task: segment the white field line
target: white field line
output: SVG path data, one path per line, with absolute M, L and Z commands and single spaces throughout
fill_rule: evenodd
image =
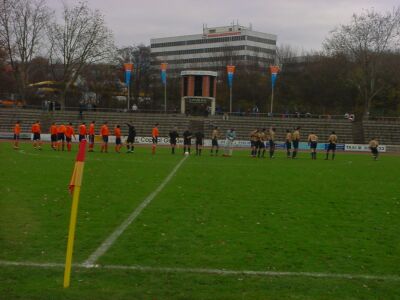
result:
M 116 228 L 116 230 L 109 235 L 104 241 L 89 257 L 83 264 L 89 266 L 95 264 L 98 259 L 110 248 L 117 239 L 126 229 L 140 214 L 147 206 L 158 194 L 166 185 L 170 181 L 186 159 L 188 158 L 188 156 L 184 156 L 175 167 L 171 172 L 153 192 L 145 198 L 145 199 L 128 217 L 120 226 Z
M 134 266 L 116 265 L 74 264 L 74 268 L 97 269 L 120 270 L 127 270 L 138 271 L 148 273 L 182 273 L 203 274 L 229 276 L 248 276 L 271 277 L 306 277 L 332 279 L 342 279 L 349 280 L 354 279 L 373 280 L 396 281 L 396 282 L 400 281 L 400 276 L 396 275 L 379 275 L 357 274 L 326 273 L 312 272 L 291 272 L 269 271 L 234 270 L 220 269 L 194 268 L 155 267 L 135 265 Z M 24 262 L 4 261 L 0 260 L 0 266 L 28 267 L 37 268 L 64 268 L 64 264 L 60 263 L 46 263 Z

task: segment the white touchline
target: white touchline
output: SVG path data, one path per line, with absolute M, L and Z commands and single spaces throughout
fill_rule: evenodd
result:
M 87 266 L 93 265 L 113 244 L 116 240 L 126 229 L 140 214 L 143 210 L 158 194 L 172 178 L 181 166 L 188 156 L 186 156 L 179 161 L 179 162 L 171 172 L 153 192 L 145 198 L 145 199 L 129 216 L 114 232 L 110 234 L 107 238 L 89 257 L 83 264 Z
M 344 279 L 384 280 L 387 281 L 400 281 L 400 276 L 396 275 L 379 275 L 357 274 L 324 273 L 312 272 L 267 271 L 236 270 L 197 268 L 185 268 L 163 267 L 156 267 L 135 265 L 131 266 L 121 265 L 99 265 L 93 264 L 91 265 L 79 264 L 72 265 L 77 268 L 94 269 L 124 270 L 128 270 L 144 272 L 173 273 L 182 273 L 205 274 L 231 276 L 236 276 L 240 275 L 245 276 L 274 277 L 302 277 Z M 35 268 L 64 268 L 64 264 L 60 263 L 46 263 L 24 262 L 4 261 L 0 260 L 0 266 L 34 267 Z

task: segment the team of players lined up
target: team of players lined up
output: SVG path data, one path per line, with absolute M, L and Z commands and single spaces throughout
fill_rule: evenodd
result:
M 264 158 L 267 146 L 269 147 L 269 157 L 273 160 L 276 147 L 276 128 L 272 127 L 268 131 L 264 128 L 255 130 L 250 133 L 251 153 L 252 157 Z M 51 146 L 53 150 L 64 151 L 66 145 L 67 151 L 71 151 L 72 145 L 72 138 L 76 139 L 75 131 L 72 123 L 66 125 L 53 122 L 49 130 L 51 137 Z M 205 136 L 202 131 L 197 131 L 194 135 L 188 128 L 183 134 L 183 153 L 190 154 L 192 141 L 193 136 L 195 139 L 196 155 L 201 155 Z M 286 154 L 287 158 L 296 159 L 300 141 L 300 127 L 297 127 L 293 132 L 286 130 L 285 142 Z M 95 132 L 95 121 L 92 121 L 87 129 L 86 123 L 82 122 L 79 126 L 78 131 L 78 137 L 79 141 L 88 138 L 89 142 L 89 152 L 94 152 Z M 108 153 L 108 144 L 110 132 L 107 122 L 104 122 L 100 129 L 100 134 L 102 141 L 101 148 L 101 152 Z M 222 156 L 231 156 L 233 143 L 236 138 L 235 130 L 232 128 L 226 132 L 225 150 Z M 41 128 L 40 121 L 36 121 L 32 126 L 33 142 L 34 148 L 41 150 Z M 132 153 L 134 149 L 134 145 L 136 134 L 135 128 L 132 124 L 126 123 L 128 127 L 128 134 L 126 142 L 127 152 Z M 332 160 L 334 160 L 338 138 L 333 130 L 328 139 L 328 146 L 325 159 L 328 160 L 330 152 L 332 151 Z M 212 155 L 218 155 L 219 147 L 218 141 L 221 137 L 218 127 L 214 127 L 211 136 L 212 147 L 210 153 Z M 312 132 L 307 139 L 311 152 L 311 157 L 314 161 L 317 157 L 317 152 L 318 136 Z M 114 127 L 115 143 L 115 152 L 120 153 L 122 146 L 122 137 L 120 125 L 118 124 Z M 174 155 L 179 135 L 176 127 L 169 134 L 171 149 L 171 153 Z M 159 136 L 158 123 L 152 128 L 152 154 L 155 154 Z M 19 149 L 19 138 L 21 131 L 20 121 L 17 121 L 14 127 L 14 149 Z M 378 158 L 378 149 L 379 143 L 374 137 L 369 144 L 372 155 L 375 160 Z

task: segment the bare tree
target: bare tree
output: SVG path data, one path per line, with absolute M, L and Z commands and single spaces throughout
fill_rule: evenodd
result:
M 334 55 L 338 54 L 347 56 L 350 62 L 355 65 L 354 80 L 357 87 L 363 100 L 360 113 L 369 114 L 372 99 L 383 89 L 383 84 L 379 84 L 379 73 L 381 70 L 381 60 L 385 52 L 389 52 L 395 50 L 400 44 L 400 6 L 390 12 L 380 13 L 373 10 L 365 12 L 359 15 L 353 14 L 350 25 L 342 25 L 333 31 L 324 44 L 324 47 L 328 53 Z
M 49 27 L 49 35 L 51 44 L 50 59 L 53 69 L 53 74 L 57 80 L 61 80 L 64 85 L 61 102 L 61 107 L 65 106 L 66 95 L 68 91 L 76 82 L 85 67 L 91 64 L 107 61 L 113 57 L 114 49 L 113 36 L 109 29 L 106 27 L 103 15 L 97 10 L 91 10 L 88 6 L 86 2 L 82 2 L 72 8 L 65 4 L 64 5 L 62 23 L 60 24 L 53 22 Z
M 9 61 L 13 69 L 18 91 L 22 99 L 25 99 L 26 90 L 29 80 L 29 74 L 31 63 L 35 56 L 39 53 L 41 44 L 45 37 L 45 27 L 48 23 L 49 17 L 49 10 L 44 0 L 2 0 L 0 3 L 0 42 L 7 52 Z

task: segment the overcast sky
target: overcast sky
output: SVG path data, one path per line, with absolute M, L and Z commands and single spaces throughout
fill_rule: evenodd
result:
M 118 46 L 134 45 L 139 43 L 150 44 L 150 38 L 202 33 L 202 26 L 206 23 L 209 27 L 229 25 L 234 20 L 245 26 L 252 24 L 254 30 L 278 35 L 278 44 L 288 44 L 299 50 L 320 50 L 323 41 L 337 25 L 349 23 L 352 14 L 361 12 L 365 9 L 374 9 L 381 12 L 389 11 L 399 4 L 399 0 L 240 0 L 146 0 L 87 0 L 91 8 L 99 9 L 104 15 L 108 26 L 114 32 L 115 40 Z M 47 0 L 51 7 L 59 14 L 61 7 L 61 0 Z M 70 4 L 77 2 L 74 0 L 63 0 Z

